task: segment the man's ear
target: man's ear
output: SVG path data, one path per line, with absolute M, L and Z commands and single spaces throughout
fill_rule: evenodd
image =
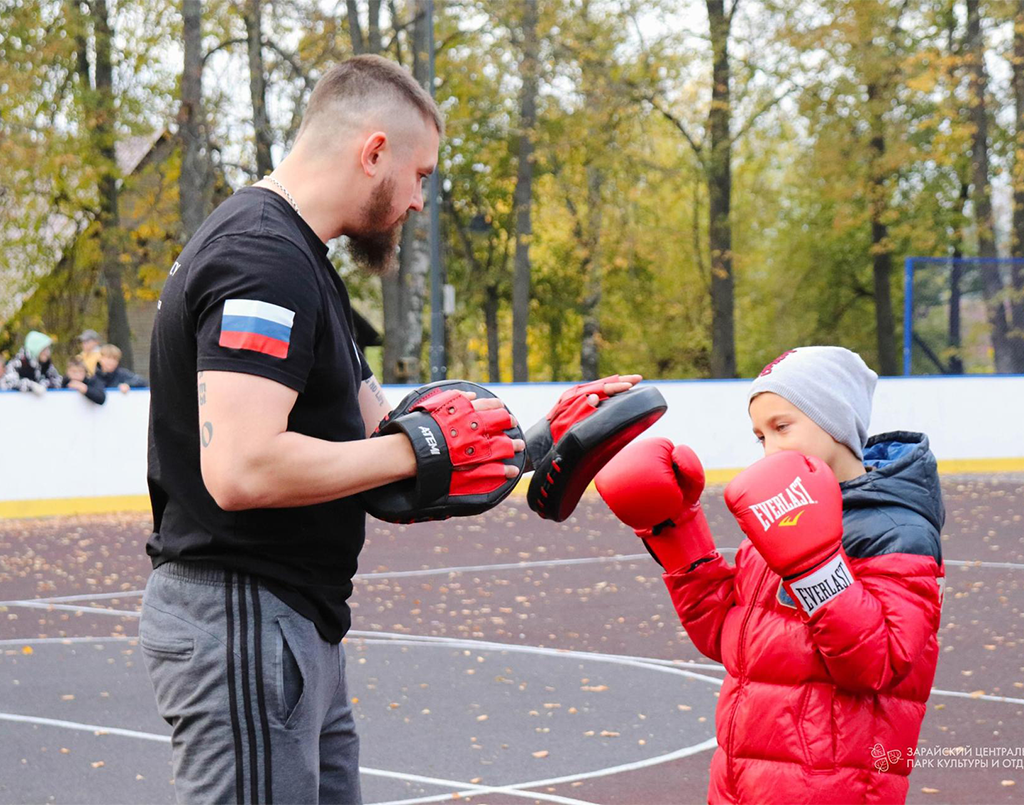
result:
M 384 152 L 388 146 L 388 137 L 383 131 L 376 131 L 369 136 L 365 141 L 360 155 L 361 165 L 366 175 L 370 177 L 374 177 L 378 170 Z

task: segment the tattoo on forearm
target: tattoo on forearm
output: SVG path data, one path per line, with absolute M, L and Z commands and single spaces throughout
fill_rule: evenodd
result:
M 374 379 L 370 378 L 367 382 L 370 390 L 374 395 L 379 405 L 386 406 L 386 401 L 382 389 Z
M 200 383 L 198 387 L 198 391 L 199 403 L 200 406 L 205 405 L 206 401 L 206 383 Z
M 204 448 L 209 446 L 212 440 L 213 434 L 213 427 L 211 422 L 208 421 L 203 423 L 201 431 L 201 443 Z

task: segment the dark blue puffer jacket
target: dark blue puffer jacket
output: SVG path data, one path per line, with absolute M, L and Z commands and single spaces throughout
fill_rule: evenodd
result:
M 942 565 L 940 535 L 945 516 L 935 456 L 930 452 L 928 438 L 922 433 L 896 431 L 870 437 L 864 452 L 864 464 L 869 471 L 864 475 L 841 484 L 843 496 L 844 549 L 852 559 L 895 553 L 931 556 L 937 564 Z

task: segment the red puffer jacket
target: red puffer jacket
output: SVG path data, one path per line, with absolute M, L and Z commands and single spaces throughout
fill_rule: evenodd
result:
M 842 485 L 844 502 L 844 544 L 856 582 L 804 621 L 774 574 L 747 539 L 739 548 L 733 568 L 718 553 L 689 572 L 664 575 L 683 626 L 700 652 L 724 664 L 728 674 L 721 691 L 716 718 L 718 748 L 712 760 L 708 801 L 716 803 L 903 803 L 907 793 L 911 751 L 917 742 L 936 668 L 944 570 L 938 541 L 944 515 L 934 458 L 923 435 L 900 432 L 872 438 L 865 453 L 866 475 Z

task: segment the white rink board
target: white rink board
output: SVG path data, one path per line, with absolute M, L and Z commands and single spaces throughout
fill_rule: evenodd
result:
M 123 395 L 115 390 L 108 393 L 106 405 L 96 406 L 74 391 L 49 392 L 45 397 L 0 391 L 0 501 L 146 495 L 146 450 L 149 392 L 143 389 Z M 1024 458 L 1024 376 L 973 377 L 883 378 L 878 382 L 871 433 L 902 429 L 925 431 L 939 460 Z M 760 449 L 753 436 L 746 413 L 746 393 L 750 380 L 655 382 L 669 404 L 668 412 L 648 433 L 691 444 L 709 470 L 742 468 L 760 457 Z M 544 415 L 568 384 L 501 384 L 491 387 L 525 425 Z M 397 403 L 409 387 L 384 387 L 392 404 Z

